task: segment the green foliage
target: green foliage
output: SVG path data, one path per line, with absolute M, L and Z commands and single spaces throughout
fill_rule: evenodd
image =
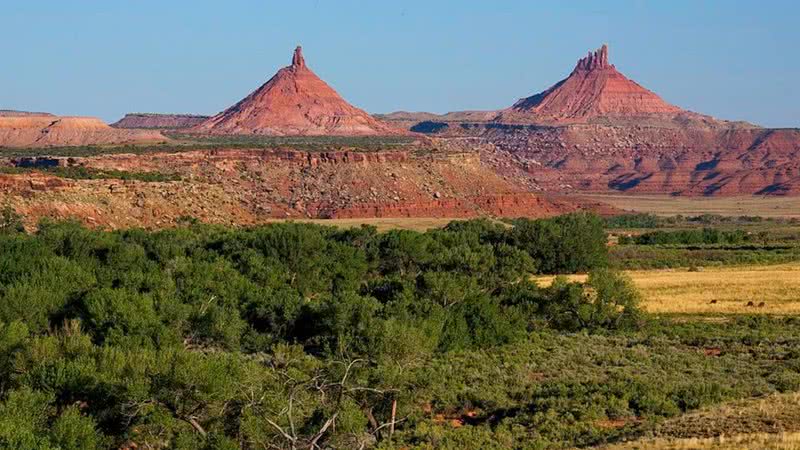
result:
M 11 206 L 5 205 L 0 210 L 0 235 L 23 232 L 24 228 L 21 215 L 19 215 Z
M 647 228 L 657 228 L 661 223 L 660 217 L 647 213 L 638 213 L 634 214 L 625 214 L 613 216 L 605 218 L 605 227 L 612 229 L 624 229 Z
M 270 148 L 277 149 L 289 147 L 300 150 L 314 152 L 348 150 L 369 151 L 389 150 L 406 147 L 414 143 L 416 139 L 411 136 L 263 136 L 248 135 L 228 136 L 204 136 L 168 132 L 166 133 L 174 142 L 154 145 L 146 144 L 131 144 L 108 146 L 94 146 L 50 147 L 45 149 L 29 148 L 0 148 L 6 157 L 38 157 L 42 156 L 83 157 L 112 154 L 129 154 L 174 153 L 186 151 L 205 150 Z
M 599 219 L 582 214 L 539 221 L 517 220 L 514 228 L 488 221 L 455 222 L 443 229 L 420 233 L 401 230 L 380 234 L 370 227 L 347 230 L 291 222 L 238 230 L 192 223 L 187 227 L 160 231 L 91 231 L 73 223 L 43 223 L 36 234 L 0 233 L 0 447 L 43 449 L 119 448 L 134 442 L 139 448 L 227 449 L 240 448 L 524 448 L 583 447 L 640 435 L 660 419 L 731 399 L 794 390 L 800 386 L 800 328 L 794 319 L 755 319 L 723 324 L 647 323 L 638 307 L 638 295 L 626 277 L 603 268 L 606 240 Z M 537 287 L 530 274 L 543 271 L 590 270 L 586 284 L 558 280 L 548 288 Z M 622 430 L 598 427 L 598 420 L 638 418 Z M 726 349 L 714 362 L 702 351 L 707 345 Z
M 660 230 L 646 233 L 633 237 L 631 242 L 640 245 L 672 245 L 676 244 L 687 245 L 714 244 L 739 244 L 749 241 L 752 237 L 742 230 L 724 231 L 712 228 L 704 228 L 700 230 L 696 229 L 671 231 L 664 231 Z
M 638 307 L 639 296 L 631 280 L 626 275 L 603 269 L 590 272 L 587 283 L 572 283 L 561 277 L 557 278 L 548 289 L 548 294 L 536 299 L 538 307 L 554 328 L 567 331 L 592 330 L 606 329 L 610 330 L 635 329 L 639 327 L 642 319 L 642 314 Z
M 682 247 L 678 246 L 650 246 L 620 245 L 611 248 L 609 255 L 609 266 L 617 269 L 654 269 L 700 266 L 753 265 L 776 264 L 800 261 L 800 246 L 788 245 L 748 245 L 718 246 L 706 245 Z
M 584 272 L 607 265 L 607 238 L 603 228 L 603 221 L 595 215 L 576 213 L 556 217 L 552 219 L 538 220 L 518 219 L 513 222 L 514 226 L 510 234 L 514 245 L 527 251 L 536 262 L 540 272 L 550 274 Z

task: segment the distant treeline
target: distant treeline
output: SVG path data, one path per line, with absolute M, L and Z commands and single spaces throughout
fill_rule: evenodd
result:
M 767 218 L 759 216 L 725 216 L 714 214 L 706 214 L 695 216 L 676 215 L 672 216 L 659 216 L 647 213 L 635 213 L 618 215 L 605 218 L 605 226 L 609 229 L 640 229 L 670 227 L 689 227 L 719 225 L 750 225 L 762 223 L 780 223 L 795 224 L 800 223 L 796 218 Z
M 711 228 L 703 228 L 701 229 L 695 229 L 668 231 L 654 231 L 635 236 L 630 236 L 624 235 L 619 237 L 619 244 L 623 245 L 627 244 L 648 245 L 686 245 L 717 244 L 740 244 L 754 239 L 754 236 L 743 230 L 734 230 L 728 231 Z

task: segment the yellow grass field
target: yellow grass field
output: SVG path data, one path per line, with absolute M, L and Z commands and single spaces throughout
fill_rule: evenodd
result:
M 624 195 L 602 194 L 579 195 L 584 198 L 609 204 L 620 209 L 632 212 L 639 212 L 667 216 L 675 215 L 694 216 L 705 214 L 716 214 L 726 216 L 740 216 L 744 215 L 770 217 L 800 218 L 800 197 L 758 196 L 734 197 L 677 197 L 662 195 Z
M 643 306 L 646 311 L 653 313 L 722 314 L 795 314 L 800 313 L 800 262 L 778 265 L 750 266 L 711 268 L 698 272 L 690 272 L 684 269 L 626 271 L 643 296 Z M 537 281 L 542 285 L 548 285 L 554 277 L 536 277 Z M 574 275 L 567 278 L 584 281 L 585 275 Z M 756 306 L 748 307 L 747 302 L 753 302 Z M 765 306 L 758 306 L 762 301 Z

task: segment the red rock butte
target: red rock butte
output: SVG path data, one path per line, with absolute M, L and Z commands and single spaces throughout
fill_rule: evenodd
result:
M 214 134 L 304 135 L 388 135 L 405 133 L 376 119 L 366 112 L 349 104 L 338 93 L 322 80 L 306 65 L 300 45 L 294 51 L 291 65 L 281 69 L 267 82 L 258 89 L 233 106 L 194 127 L 192 131 Z
M 624 76 L 608 60 L 608 46 L 604 44 L 601 48 L 579 60 L 574 69 L 569 76 L 541 93 L 519 100 L 512 107 L 500 112 L 497 120 L 514 122 L 523 121 L 548 122 L 576 122 L 598 117 L 637 117 L 651 115 L 671 115 L 682 112 L 680 108 L 667 103 L 657 95 Z

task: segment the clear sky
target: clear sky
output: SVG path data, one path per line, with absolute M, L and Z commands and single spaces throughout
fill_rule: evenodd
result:
M 568 74 L 578 58 L 607 41 L 611 60 L 624 74 L 681 107 L 727 119 L 742 119 L 768 126 L 800 127 L 800 6 L 797 1 L 508 1 L 388 1 L 312 0 L 268 1 L 40 0 L 36 1 L 0 0 L 0 108 L 45 111 L 67 115 L 95 115 L 112 122 L 128 111 L 213 114 L 229 106 L 262 84 L 280 67 L 289 64 L 293 47 L 302 43 L 308 65 L 352 103 L 373 113 L 400 110 L 441 112 L 470 109 L 498 109 L 544 89 Z

